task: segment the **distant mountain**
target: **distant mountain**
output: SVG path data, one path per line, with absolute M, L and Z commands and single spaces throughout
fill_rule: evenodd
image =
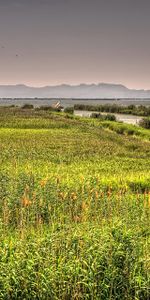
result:
M 150 90 L 143 90 L 129 89 L 123 85 L 119 84 L 98 83 L 100 84 L 90 84 L 70 85 L 64 84 L 56 86 L 35 87 L 31 87 L 24 85 L 0 85 L 0 98 L 57 98 L 112 98 L 150 98 Z

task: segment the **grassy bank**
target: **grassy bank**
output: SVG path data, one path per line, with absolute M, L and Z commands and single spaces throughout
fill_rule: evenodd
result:
M 131 126 L 136 131 L 129 134 L 127 125 L 110 122 L 100 122 L 96 120 L 74 118 L 67 115 L 47 112 L 14 110 L 6 109 L 5 114 L 0 110 L 0 187 L 0 299 L 97 299 L 104 300 L 108 299 L 147 300 L 150 296 L 150 267 L 149 260 L 150 244 L 149 236 L 150 206 L 150 152 L 149 131 Z M 120 132 L 120 126 L 125 126 L 123 132 Z

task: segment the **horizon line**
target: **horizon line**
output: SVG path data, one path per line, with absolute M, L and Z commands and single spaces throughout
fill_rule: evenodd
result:
M 121 86 L 126 88 L 130 90 L 145 91 L 149 91 L 150 89 L 149 87 L 148 89 L 142 88 L 130 88 L 127 86 L 121 83 L 105 82 L 92 82 L 86 83 L 82 82 L 77 84 L 64 83 L 49 85 L 43 85 L 37 86 L 23 83 L 9 84 L 10 83 L 6 84 L 1 84 L 0 82 L 0 86 L 6 86 L 4 87 L 13 86 L 11 87 L 17 86 L 15 87 L 20 86 L 22 86 L 32 88 L 37 88 L 41 89 L 39 88 L 53 87 L 57 87 L 66 86 L 75 87 L 84 85 L 87 86 L 96 85 L 94 86 L 103 85 L 110 85 Z

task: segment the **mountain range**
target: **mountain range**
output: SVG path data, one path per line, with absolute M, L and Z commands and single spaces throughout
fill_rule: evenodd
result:
M 143 90 L 145 89 L 138 90 L 134 89 L 130 89 L 123 85 L 119 84 L 101 83 L 97 84 L 91 84 L 69 85 L 65 84 L 53 86 L 35 87 L 30 87 L 22 84 L 14 85 L 0 85 L 0 98 L 79 98 L 81 99 L 88 98 L 92 99 L 97 98 L 150 98 L 150 90 Z

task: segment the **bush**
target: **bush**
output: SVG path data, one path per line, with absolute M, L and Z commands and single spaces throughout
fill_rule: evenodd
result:
M 134 135 L 135 131 L 133 128 L 127 128 L 126 131 L 127 135 Z
M 105 120 L 112 121 L 116 121 L 116 119 L 115 115 L 110 114 L 106 114 L 108 115 L 105 115 Z
M 150 129 L 150 118 L 143 118 L 139 123 L 140 126 L 147 129 Z
M 96 118 L 100 119 L 104 121 L 106 120 L 107 121 L 116 121 L 116 119 L 115 115 L 110 114 L 106 114 L 102 115 L 101 113 L 94 113 L 96 112 L 92 113 L 90 117 L 92 118 Z
M 22 107 L 22 109 L 34 109 L 34 106 L 31 104 L 24 104 Z
M 39 110 L 47 111 L 51 111 L 60 112 L 61 111 L 61 107 L 56 108 L 51 106 L 41 106 L 40 105 Z
M 103 119 L 103 118 L 102 114 L 98 113 L 93 113 L 89 116 L 92 118 L 94 118 Z
M 125 130 L 126 129 L 122 126 L 119 127 L 119 126 L 115 128 L 115 131 L 119 134 L 124 134 Z
M 74 114 L 74 107 L 66 107 L 64 110 L 65 113 Z

